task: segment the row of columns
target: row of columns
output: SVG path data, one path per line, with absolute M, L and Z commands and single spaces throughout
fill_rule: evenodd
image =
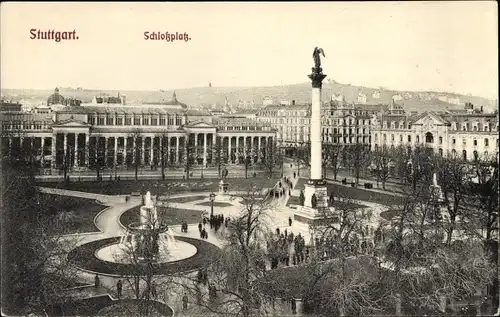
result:
M 73 154 L 72 161 L 70 166 L 89 166 L 89 156 L 91 135 L 85 133 L 61 133 L 52 135 L 52 137 L 40 137 L 41 141 L 40 148 L 42 149 L 41 162 L 44 167 L 46 138 L 51 138 L 51 145 L 52 167 L 56 167 L 57 149 L 61 147 L 57 144 L 57 137 L 62 134 L 62 149 L 63 161 L 68 158 L 68 154 Z M 227 153 L 228 157 L 232 154 L 233 144 L 237 154 L 241 148 L 245 153 L 249 146 L 257 151 L 256 155 L 260 156 L 262 145 L 272 142 L 273 137 L 265 136 L 224 136 L 218 137 L 222 149 L 223 144 L 227 142 Z M 113 137 L 114 141 L 113 161 L 117 164 L 119 151 L 118 144 L 122 143 L 123 162 L 127 163 L 127 150 L 129 147 L 128 140 L 131 136 L 95 136 L 94 139 L 96 158 L 98 149 L 100 144 L 99 140 L 104 137 L 104 157 L 107 161 L 108 153 L 109 139 Z M 178 135 L 180 136 L 166 137 L 167 142 L 167 154 L 172 152 L 172 143 L 175 143 L 175 163 L 180 163 L 180 150 L 181 138 L 183 139 L 184 151 L 186 157 L 188 143 L 185 135 Z M 201 134 L 194 134 L 194 152 L 196 157 L 200 155 L 199 148 L 199 137 L 202 136 L 203 156 L 203 164 L 206 165 L 207 161 L 209 148 L 208 143 L 209 137 L 205 132 Z M 141 144 L 141 163 L 144 163 L 146 139 L 149 139 L 150 147 L 152 150 L 155 138 L 159 138 L 158 142 L 162 142 L 162 136 L 136 136 L 142 139 Z M 36 137 L 20 137 L 20 147 L 23 147 L 24 138 L 31 138 L 30 148 L 34 148 L 33 142 Z M 75 150 L 69 153 L 68 139 L 70 139 L 70 134 L 74 135 L 72 148 Z M 211 134 L 212 149 L 216 146 L 217 138 L 215 134 Z M 84 156 L 84 164 L 79 163 L 80 154 L 83 150 Z M 134 154 L 136 150 L 135 139 L 132 147 Z M 12 146 L 12 136 L 9 140 L 9 150 Z M 243 146 L 240 148 L 240 139 L 243 139 Z M 83 144 L 82 134 L 84 135 L 85 140 Z M 122 142 L 118 142 L 121 137 Z

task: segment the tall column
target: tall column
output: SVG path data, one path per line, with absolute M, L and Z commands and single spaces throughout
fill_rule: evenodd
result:
M 198 133 L 195 133 L 195 137 L 194 150 L 194 157 L 197 158 L 198 154 Z
M 236 139 L 236 161 L 238 164 L 239 156 L 239 138 L 241 137 L 237 136 Z
M 167 142 L 167 165 L 170 161 L 171 163 L 171 142 L 171 138 L 169 137 L 166 138 Z M 161 148 L 165 145 L 162 144 L 163 140 L 161 140 L 163 138 L 160 138 L 160 148 Z M 161 151 L 160 154 L 161 156 Z M 161 161 L 161 158 L 160 159 Z
M 45 137 L 41 137 L 41 164 L 42 168 L 44 167 L 45 155 L 44 151 L 45 143 Z
M 206 166 L 207 162 L 207 142 L 208 134 L 204 133 L 203 134 L 204 145 L 203 154 L 203 165 Z
M 126 136 L 122 139 L 124 139 L 123 156 L 123 165 L 126 166 L 127 166 L 127 136 Z
M 180 139 L 179 136 L 176 136 L 176 156 L 175 158 L 176 160 L 175 161 L 177 165 L 179 162 L 179 143 Z
M 311 173 L 310 180 L 322 180 L 322 153 L 321 130 L 321 96 L 322 80 L 327 76 L 322 74 L 321 69 L 314 68 L 312 74 L 308 76 L 312 81 L 312 95 L 311 118 L 311 122 L 316 124 L 311 124 L 311 131 L 310 135 L 311 143 Z
M 257 147 L 258 149 L 257 148 L 258 153 L 257 151 L 258 160 L 260 160 L 261 156 L 261 138 L 260 135 L 257 139 Z
M 108 137 L 104 137 L 105 141 L 105 145 L 104 156 L 103 160 L 104 166 L 102 167 L 106 167 L 107 165 L 108 149 Z
M 89 165 L 89 154 L 90 138 L 89 134 L 85 134 L 85 166 L 88 167 Z
M 228 137 L 228 162 L 231 158 L 231 141 L 232 137 Z
M 141 138 L 141 146 L 142 150 L 141 153 L 140 164 L 142 165 L 144 164 L 145 154 L 145 139 L 146 139 L 143 135 Z
M 113 163 L 115 163 L 112 165 L 117 166 L 117 161 L 118 145 L 118 137 L 115 136 L 114 139 L 114 159 Z
M 56 166 L 56 139 L 57 134 L 53 134 L 52 138 L 51 149 L 51 155 L 52 159 L 51 162 L 52 168 L 55 168 Z M 12 141 L 9 143 L 12 144 Z
M 307 76 L 312 80 L 312 95 L 310 139 L 311 145 L 311 172 L 310 179 L 306 182 L 304 192 L 305 201 L 303 210 L 304 214 L 302 217 L 313 221 L 319 219 L 324 219 L 323 208 L 327 208 L 328 204 L 328 197 L 326 184 L 323 179 L 322 166 L 322 153 L 321 100 L 321 95 L 322 81 L 327 76 L 323 74 L 321 67 L 317 66 L 312 68 L 312 74 Z M 315 60 L 320 57 L 315 56 Z M 315 50 L 315 54 L 319 53 Z
M 70 162 L 66 162 L 67 156 L 67 133 L 64 133 L 64 139 L 63 143 L 64 149 L 64 154 L 63 161 L 65 165 L 69 163 Z
M 74 167 L 78 167 L 79 166 L 78 163 L 79 163 L 78 160 L 78 135 L 80 134 L 76 133 L 75 134 L 75 146 L 74 151 L 75 155 L 74 160 Z

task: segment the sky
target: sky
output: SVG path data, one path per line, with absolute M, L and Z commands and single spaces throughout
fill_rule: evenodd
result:
M 29 3 L 5 2 L 1 4 L 1 88 L 52 89 L 56 86 L 108 90 L 165 90 L 205 86 L 210 82 L 215 86 L 272 86 L 307 82 L 313 64 L 312 53 L 315 46 L 323 47 L 326 57 L 322 61 L 323 72 L 339 83 L 403 90 L 432 90 L 476 95 L 498 100 L 498 59 L 497 4 L 493 1 L 447 2 L 291 2 L 282 2 L 135 3 Z M 78 40 L 60 42 L 30 39 L 30 29 L 65 31 L 76 31 Z M 143 34 L 147 32 L 188 33 L 191 41 L 146 41 Z

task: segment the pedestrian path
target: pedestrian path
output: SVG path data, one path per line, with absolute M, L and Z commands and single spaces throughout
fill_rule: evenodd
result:
M 111 204 L 121 200 L 125 200 L 125 195 L 118 195 L 114 196 L 101 194 L 91 193 L 64 189 L 54 188 L 42 187 L 38 187 L 38 190 L 43 193 L 65 196 L 78 197 L 88 199 L 92 199 L 97 200 L 104 204 Z

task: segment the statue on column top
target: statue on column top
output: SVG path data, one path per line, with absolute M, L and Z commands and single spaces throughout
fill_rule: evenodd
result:
M 321 63 L 320 54 L 324 56 L 322 57 L 326 57 L 322 48 L 315 47 L 314 51 L 313 52 L 313 56 L 315 64 L 315 68 L 318 69 L 322 68 L 321 67 Z

